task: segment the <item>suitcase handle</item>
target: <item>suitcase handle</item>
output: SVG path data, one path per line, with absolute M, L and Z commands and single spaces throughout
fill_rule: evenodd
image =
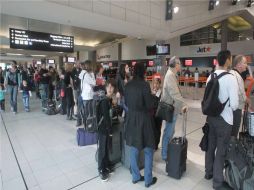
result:
M 186 139 L 186 135 L 187 121 L 187 112 L 184 112 L 183 115 L 182 132 L 182 145 L 184 143 Z

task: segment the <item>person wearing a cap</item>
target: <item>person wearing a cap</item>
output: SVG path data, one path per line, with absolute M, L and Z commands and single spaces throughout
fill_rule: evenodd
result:
M 181 71 L 181 63 L 179 59 L 179 58 L 175 57 L 175 56 L 171 58 L 169 63 L 169 67 L 165 76 L 163 85 L 161 101 L 170 104 L 174 106 L 174 114 L 173 121 L 171 122 L 166 122 L 165 128 L 163 133 L 162 144 L 162 159 L 166 161 L 167 159 L 168 144 L 172 139 L 175 131 L 175 127 L 178 114 L 182 113 L 187 112 L 188 108 L 186 104 L 185 103 L 179 88 L 177 77 L 177 73 Z

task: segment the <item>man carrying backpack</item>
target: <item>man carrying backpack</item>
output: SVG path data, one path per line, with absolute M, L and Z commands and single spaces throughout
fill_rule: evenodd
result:
M 207 85 L 202 103 L 202 110 L 204 114 L 208 116 L 207 121 L 209 125 L 208 145 L 208 149 L 205 156 L 205 179 L 209 180 L 213 178 L 213 188 L 217 190 L 224 189 L 229 189 L 228 184 L 224 180 L 223 171 L 226 152 L 227 147 L 231 136 L 233 121 L 233 112 L 237 109 L 239 104 L 238 91 L 238 86 L 235 77 L 227 72 L 227 69 L 231 66 L 232 62 L 232 56 L 229 50 L 219 52 L 217 57 L 218 61 L 218 65 L 214 73 L 210 75 L 207 81 Z
M 6 75 L 5 83 L 5 87 L 7 87 L 10 94 L 10 103 L 12 112 L 15 114 L 17 113 L 17 100 L 18 90 L 20 82 L 20 76 L 17 69 L 17 65 L 15 61 L 11 66 L 12 66 L 8 73 Z

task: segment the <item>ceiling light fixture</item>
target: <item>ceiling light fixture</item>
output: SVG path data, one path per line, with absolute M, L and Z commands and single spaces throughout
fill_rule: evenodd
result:
M 32 55 L 30 56 L 37 57 L 46 57 L 46 55 Z
M 174 12 L 175 14 L 179 12 L 179 7 L 175 6 L 177 7 L 174 7 Z
M 23 54 L 10 53 L 7 53 L 7 55 L 13 55 L 22 56 Z
M 217 6 L 219 6 L 220 2 L 221 1 L 217 0 L 215 4 Z

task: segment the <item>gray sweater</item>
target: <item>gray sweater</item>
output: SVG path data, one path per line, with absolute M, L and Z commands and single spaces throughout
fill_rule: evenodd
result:
M 175 115 L 181 113 L 182 108 L 186 105 L 182 96 L 178 85 L 178 81 L 176 77 L 176 73 L 175 69 L 171 68 L 169 68 L 165 76 L 164 81 L 162 94 L 161 101 L 165 102 L 169 104 L 173 104 L 175 108 Z

